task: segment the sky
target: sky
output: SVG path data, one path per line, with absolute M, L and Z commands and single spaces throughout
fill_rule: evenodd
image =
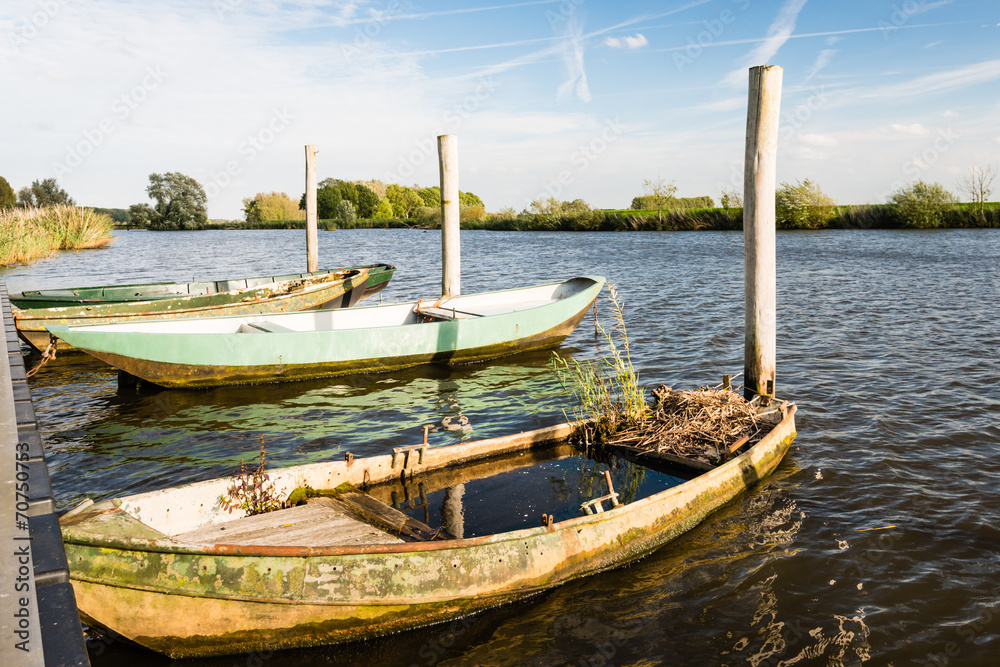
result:
M 150 173 L 181 172 L 196 179 L 206 188 L 210 218 L 241 219 L 242 199 L 260 192 L 283 191 L 297 199 L 304 190 L 305 145 L 318 147 L 318 176 L 428 186 L 439 184 L 436 136 L 457 134 L 461 189 L 479 194 L 491 213 L 510 206 L 519 212 L 537 198 L 583 199 L 596 208 L 627 208 L 648 179 L 674 182 L 678 196 L 719 196 L 724 187 L 742 191 L 749 67 L 774 64 L 783 68 L 777 174 L 779 183 L 811 180 L 840 204 L 884 203 L 892 191 L 918 180 L 941 183 L 954 192 L 969 168 L 1000 164 L 1000 3 L 993 0 L 721 0 L 639 1 L 555 0 L 444 2 L 393 0 L 157 0 L 4 0 L 0 10 L 0 174 L 17 190 L 38 179 L 53 178 L 81 205 L 122 208 L 147 201 Z

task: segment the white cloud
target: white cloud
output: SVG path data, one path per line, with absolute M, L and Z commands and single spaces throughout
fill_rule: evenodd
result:
M 867 99 L 886 98 L 896 98 L 936 94 L 951 89 L 977 85 L 1000 78 L 1000 60 L 992 60 L 963 66 L 922 76 L 899 84 L 880 86 L 859 94 L 859 97 Z
M 760 45 L 748 53 L 744 59 L 745 66 L 740 67 L 732 71 L 724 78 L 722 82 L 734 85 L 743 85 L 745 81 L 747 68 L 759 65 L 767 65 L 771 59 L 792 35 L 799 14 L 808 0 L 788 0 L 781 9 L 777 17 L 768 29 L 766 38 Z
M 637 49 L 642 47 L 648 44 L 648 41 L 646 37 L 640 33 L 637 33 L 637 35 L 633 37 L 625 37 L 625 42 L 626 46 L 630 49 Z
M 612 48 L 619 48 L 638 49 L 644 46 L 648 45 L 648 40 L 643 34 L 638 33 L 634 36 L 627 36 L 622 39 L 611 37 L 607 37 L 602 44 Z
M 816 146 L 833 147 L 839 145 L 836 139 L 830 136 L 812 133 L 799 136 L 799 140 L 804 144 Z
M 900 124 L 891 124 L 889 127 L 894 133 L 917 136 L 923 136 L 929 134 L 929 130 L 920 123 L 913 123 L 908 125 Z
M 573 91 L 580 100 L 588 103 L 591 99 L 584 62 L 584 42 L 581 25 L 575 14 L 568 22 L 565 38 L 562 44 L 563 59 L 567 70 L 567 80 L 558 88 L 558 95 L 560 99 L 566 99 Z
M 807 75 L 806 80 L 810 80 L 829 63 L 832 58 L 839 50 L 833 49 L 824 49 L 819 54 L 811 69 Z

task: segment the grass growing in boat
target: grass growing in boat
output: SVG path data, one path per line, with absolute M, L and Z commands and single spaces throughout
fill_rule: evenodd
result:
M 578 400 L 579 406 L 575 412 L 574 418 L 585 423 L 584 429 L 588 440 L 594 441 L 603 439 L 622 428 L 638 426 L 646 420 L 649 412 L 643 388 L 638 385 L 637 376 L 631 359 L 627 330 L 624 317 L 624 304 L 619 297 L 616 286 L 609 283 L 609 298 L 614 324 L 610 332 L 599 322 L 597 326 L 598 332 L 608 346 L 609 354 L 602 359 L 580 363 L 575 359 L 567 361 L 553 354 L 552 366 L 565 387 L 571 390 Z
M 51 255 L 55 251 L 103 247 L 112 241 L 113 220 L 108 215 L 95 213 L 92 209 L 80 208 L 68 205 L 59 205 L 51 207 L 22 209 L 18 208 L 0 211 L 0 265 L 24 263 Z
M 246 463 L 241 459 L 237 474 L 232 480 L 225 496 L 221 500 L 221 506 L 231 513 L 236 509 L 243 509 L 248 517 L 276 510 L 282 508 L 282 501 L 277 497 L 275 488 L 273 483 L 269 481 L 269 475 L 265 472 L 266 462 L 265 448 L 262 435 L 259 457 L 259 464 L 254 468 Z

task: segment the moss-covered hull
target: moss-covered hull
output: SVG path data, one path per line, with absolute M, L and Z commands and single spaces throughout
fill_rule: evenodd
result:
M 133 518 L 136 513 L 147 523 L 173 527 L 171 535 L 207 519 L 214 510 L 208 507 L 228 480 L 217 480 L 100 504 L 64 517 L 62 529 L 78 604 L 87 621 L 176 658 L 317 645 L 360 639 L 453 619 L 634 560 L 680 535 L 777 468 L 795 435 L 794 405 L 772 432 L 743 455 L 686 483 L 612 510 L 531 529 L 469 539 L 396 544 L 329 547 L 200 546 L 178 543 Z M 282 469 L 274 477 L 282 488 L 306 482 L 317 486 L 399 476 L 390 456 Z M 567 437 L 573 425 L 562 425 L 547 430 L 429 450 L 417 470 L 456 465 L 464 461 Z M 188 509 L 178 507 L 181 498 L 187 499 Z

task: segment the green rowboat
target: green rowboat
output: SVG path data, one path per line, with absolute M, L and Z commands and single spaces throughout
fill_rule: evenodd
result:
M 316 272 L 208 282 L 148 284 L 24 292 L 10 299 L 18 308 L 13 311 L 19 337 L 43 352 L 51 341 L 46 327 L 54 325 L 72 326 L 123 322 L 185 318 L 214 315 L 251 315 L 264 312 L 289 312 L 320 308 L 348 307 L 384 288 L 393 274 L 395 267 L 384 264 Z
M 446 447 L 402 447 L 388 455 L 296 466 L 268 472 L 276 497 L 284 499 L 297 487 L 346 490 L 338 498 L 244 518 L 240 508 L 228 515 L 220 504 L 234 478 L 224 478 L 78 506 L 59 520 L 77 604 L 85 623 L 112 631 L 150 649 L 178 658 L 229 654 L 309 646 L 364 639 L 449 620 L 524 597 L 638 559 L 677 537 L 772 472 L 779 464 L 796 435 L 793 405 L 771 410 L 772 429 L 745 453 L 685 482 L 640 499 L 558 521 L 547 516 L 538 526 L 454 540 L 398 516 L 369 486 L 401 478 L 422 488 L 434 471 L 448 473 L 520 453 L 522 462 L 557 442 L 564 442 L 576 429 L 571 424 Z
M 556 346 L 575 329 L 597 297 L 605 282 L 603 277 L 582 277 L 540 286 L 381 306 L 240 317 L 221 317 L 82 326 L 49 326 L 49 331 L 58 338 L 142 380 L 168 387 L 195 387 L 283 381 L 328 376 L 388 371 L 429 363 L 462 364 L 493 359 L 520 352 Z
M 304 279 L 337 271 L 367 269 L 369 277 L 363 294 L 354 300 L 366 298 L 384 289 L 393 275 L 395 266 L 387 264 L 374 264 L 343 269 L 325 270 L 314 273 L 301 273 L 229 280 L 194 282 L 185 283 L 167 282 L 68 288 L 41 290 L 30 290 L 10 295 L 9 300 L 14 307 L 24 310 L 120 303 L 140 301 L 168 300 L 196 295 L 209 295 L 224 294 L 235 290 L 253 288 L 286 281 Z

